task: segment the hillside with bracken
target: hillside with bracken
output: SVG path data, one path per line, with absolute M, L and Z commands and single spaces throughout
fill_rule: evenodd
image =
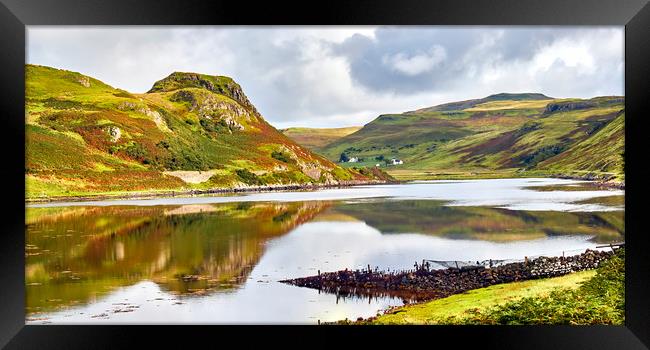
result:
M 387 176 L 376 170 L 345 169 L 294 142 L 265 121 L 235 81 L 228 77 L 176 72 L 155 83 L 147 93 L 135 94 L 112 87 L 96 79 L 74 72 L 36 65 L 26 65 L 26 198 L 48 198 L 93 195 L 111 195 L 134 191 L 181 191 L 291 185 L 334 185 L 379 181 Z
M 561 99 L 533 93 L 515 94 L 501 93 L 478 99 L 450 103 L 398 114 L 381 115 L 357 131 L 334 141 L 318 151 L 332 160 L 346 166 L 378 165 L 396 178 L 411 179 L 446 177 L 514 176 L 521 175 L 568 176 L 619 181 L 624 181 L 624 98 L 620 96 L 605 96 L 588 99 L 566 98 Z M 340 161 L 354 159 L 354 163 Z

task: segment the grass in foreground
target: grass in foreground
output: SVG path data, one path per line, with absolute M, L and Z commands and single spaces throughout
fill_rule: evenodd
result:
M 579 272 L 560 277 L 504 284 L 487 287 L 420 304 L 403 307 L 359 324 L 447 324 L 504 325 L 561 324 L 581 325 L 594 324 L 614 324 L 619 325 L 624 323 L 624 283 L 625 279 L 624 262 L 624 250 L 620 249 L 618 253 L 597 270 Z
M 502 284 L 474 290 L 425 303 L 408 306 L 395 310 L 395 312 L 383 315 L 374 320 L 373 324 L 444 324 L 447 318 L 465 314 L 473 310 L 482 310 L 526 297 L 534 297 L 547 295 L 556 288 L 577 288 L 579 284 L 596 275 L 594 270 L 575 273 L 560 277 Z

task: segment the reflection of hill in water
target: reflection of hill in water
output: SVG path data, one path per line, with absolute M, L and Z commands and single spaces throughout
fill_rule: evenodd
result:
M 210 205 L 135 207 L 122 206 L 82 208 L 76 207 L 53 210 L 46 208 L 28 208 L 26 260 L 27 308 L 29 312 L 50 310 L 59 306 L 86 302 L 115 287 L 131 285 L 142 280 L 152 280 L 171 292 L 180 294 L 201 293 L 234 288 L 242 284 L 263 254 L 265 242 L 288 232 L 295 227 L 311 219 L 331 204 L 326 202 L 296 202 L 292 203 L 234 203 Z
M 371 201 L 363 203 L 342 204 L 332 208 L 315 219 L 317 220 L 322 216 L 340 216 L 353 217 L 387 234 L 398 233 L 420 233 L 462 239 L 473 239 L 495 241 L 510 241 L 534 239 L 557 235 L 574 235 L 578 234 L 593 235 L 596 242 L 609 242 L 623 240 L 624 234 L 624 215 L 623 211 L 598 213 L 545 211 L 521 211 L 484 207 L 445 206 L 439 201 L 398 200 L 393 201 Z
M 220 290 L 225 291 L 241 286 L 264 253 L 264 244 L 269 240 L 287 233 L 306 221 L 362 221 L 385 234 L 402 233 L 419 233 L 451 238 L 486 240 L 502 242 L 533 239 L 556 235 L 593 234 L 597 242 L 620 241 L 624 235 L 624 212 L 583 213 L 516 211 L 483 207 L 448 207 L 441 202 L 408 200 L 401 201 L 369 200 L 355 203 L 309 202 L 267 203 L 254 202 L 168 206 L 132 206 L 33 208 L 27 210 L 26 258 L 27 310 L 31 312 L 52 310 L 60 306 L 86 303 L 117 287 L 131 285 L 143 280 L 151 280 L 170 292 L 185 295 L 196 295 Z

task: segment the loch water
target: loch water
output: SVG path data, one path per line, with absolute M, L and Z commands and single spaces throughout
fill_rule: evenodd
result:
M 26 209 L 26 316 L 28 324 L 140 324 L 215 324 L 226 323 L 263 324 L 305 324 L 373 316 L 380 310 L 403 303 L 401 299 L 382 296 L 366 298 L 345 297 L 284 284 L 278 280 L 314 275 L 321 272 L 372 267 L 382 270 L 409 269 L 424 259 L 451 260 L 521 259 L 525 256 L 576 254 L 603 244 L 624 241 L 624 191 L 601 188 L 590 182 L 545 178 L 412 182 L 406 184 L 362 186 L 307 191 L 273 192 L 230 195 L 29 204 Z

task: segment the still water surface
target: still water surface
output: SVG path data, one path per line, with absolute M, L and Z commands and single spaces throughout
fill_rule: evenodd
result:
M 623 190 L 602 190 L 585 182 L 554 179 L 501 179 L 491 180 L 418 182 L 400 185 L 370 186 L 303 192 L 275 192 L 244 195 L 40 204 L 28 206 L 26 229 L 26 290 L 27 320 L 29 324 L 59 323 L 311 323 L 376 315 L 379 310 L 403 303 L 400 299 L 384 297 L 366 299 L 348 298 L 283 284 L 279 280 L 350 268 L 408 269 L 421 259 L 452 260 L 516 259 L 526 256 L 574 254 L 602 243 L 624 240 Z

